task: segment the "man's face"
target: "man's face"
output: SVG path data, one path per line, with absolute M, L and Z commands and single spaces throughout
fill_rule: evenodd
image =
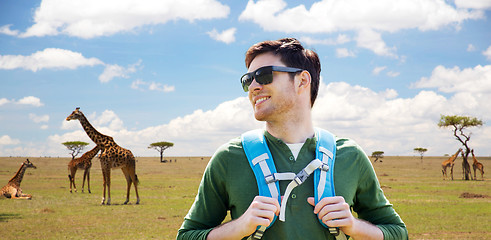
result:
M 296 97 L 294 83 L 291 79 L 289 73 L 283 72 L 273 72 L 273 82 L 265 85 L 261 85 L 254 80 L 249 87 L 249 99 L 253 107 L 255 118 L 260 121 L 281 121 L 283 118 L 288 117 L 292 109 L 295 105 Z M 255 57 L 248 68 L 248 72 L 252 72 L 261 67 L 268 66 L 285 66 L 285 64 L 281 62 L 280 58 L 271 53 L 265 53 Z

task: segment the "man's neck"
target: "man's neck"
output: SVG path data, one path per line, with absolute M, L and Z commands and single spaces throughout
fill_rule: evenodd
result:
M 289 144 L 296 143 L 301 143 L 305 142 L 309 138 L 314 137 L 315 133 L 310 114 L 302 118 L 300 117 L 294 118 L 279 122 L 271 121 L 266 121 L 266 130 L 273 136 L 280 139 L 284 142 Z

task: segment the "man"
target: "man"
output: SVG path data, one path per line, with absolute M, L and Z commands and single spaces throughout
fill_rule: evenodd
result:
M 320 63 L 316 53 L 303 47 L 296 39 L 286 38 L 273 41 L 265 41 L 252 46 L 246 53 L 246 66 L 249 72 L 240 79 L 244 89 L 248 94 L 256 119 L 266 123 L 265 138 L 278 172 L 299 172 L 311 161 L 315 158 L 316 141 L 311 112 L 319 88 Z M 262 239 L 334 239 L 327 229 L 320 224 L 319 219 L 329 227 L 337 227 L 354 239 L 407 239 L 407 231 L 405 225 L 383 194 L 370 161 L 358 145 L 349 139 L 336 138 L 336 158 L 334 168 L 334 185 L 337 196 L 324 198 L 315 205 L 314 201 L 313 176 L 294 189 L 288 197 L 286 209 L 286 221 L 276 221 L 266 230 Z M 187 215 L 178 233 L 177 239 L 243 239 L 253 234 L 258 226 L 268 226 L 280 212 L 280 205 L 277 199 L 258 195 L 258 187 L 245 153 L 240 139 L 234 139 L 218 149 L 206 169 L 194 203 Z M 283 197 L 288 181 L 280 181 L 280 192 Z M 221 224 L 229 210 L 232 221 Z M 357 213 L 359 218 L 353 216 L 351 209 Z

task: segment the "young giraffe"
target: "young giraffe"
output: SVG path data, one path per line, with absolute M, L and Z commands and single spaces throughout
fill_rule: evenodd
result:
M 72 183 L 76 193 L 77 189 L 75 183 L 75 175 L 77 171 L 77 169 L 83 169 L 84 171 L 82 190 L 83 193 L 84 191 L 84 186 L 86 178 L 87 178 L 88 188 L 88 192 L 91 193 L 90 186 L 90 169 L 92 165 L 92 159 L 96 156 L 100 149 L 100 148 L 97 144 L 92 150 L 88 151 L 81 156 L 81 157 L 73 159 L 68 163 L 68 169 L 71 173 L 68 175 L 70 183 L 70 193 L 72 193 Z
M 116 144 L 112 137 L 104 135 L 98 132 L 89 122 L 80 110 L 77 107 L 66 119 L 67 121 L 74 120 L 79 120 L 86 133 L 92 141 L 101 147 L 101 154 L 99 155 L 103 177 L 103 196 L 101 204 L 105 204 L 106 190 L 107 187 L 108 197 L 106 202 L 107 206 L 111 204 L 110 187 L 110 180 L 111 168 L 121 168 L 126 179 L 127 183 L 127 192 L 125 204 L 127 204 L 129 200 L 129 195 L 132 182 L 133 183 L 137 199 L 136 204 L 139 204 L 140 200 L 137 187 L 139 181 L 135 172 L 136 168 L 135 159 L 131 151 L 123 148 Z
M 482 163 L 478 162 L 474 154 L 473 150 L 472 148 L 471 152 L 473 159 L 473 164 L 474 176 L 474 180 L 477 180 L 476 173 L 476 169 L 478 169 L 481 173 L 482 179 L 484 179 L 483 177 L 484 171 L 484 167 Z
M 451 156 L 448 160 L 443 161 L 441 165 L 442 165 L 442 170 L 443 178 L 445 181 L 445 177 L 449 177 L 447 175 L 447 167 L 450 167 L 451 171 L 451 177 L 453 181 L 453 172 L 454 162 L 458 156 L 459 152 L 462 152 L 462 148 L 459 148 L 455 154 Z
M 24 161 L 19 169 L 12 179 L 0 190 L 0 196 L 3 196 L 7 198 L 18 199 L 26 199 L 30 200 L 33 196 L 29 194 L 23 194 L 21 189 L 20 186 L 22 180 L 25 172 L 27 168 L 32 168 L 36 169 L 36 165 L 35 167 L 27 158 L 26 161 Z

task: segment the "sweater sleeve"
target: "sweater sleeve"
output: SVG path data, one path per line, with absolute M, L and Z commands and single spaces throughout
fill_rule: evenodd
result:
M 185 217 L 180 229 L 179 228 L 176 240 L 192 240 L 205 239 L 210 231 L 215 227 L 221 224 L 227 214 L 228 198 L 225 185 L 226 167 L 227 162 L 225 160 L 227 157 L 227 152 L 219 149 L 216 154 L 212 157 L 205 170 L 194 202 L 189 211 Z

